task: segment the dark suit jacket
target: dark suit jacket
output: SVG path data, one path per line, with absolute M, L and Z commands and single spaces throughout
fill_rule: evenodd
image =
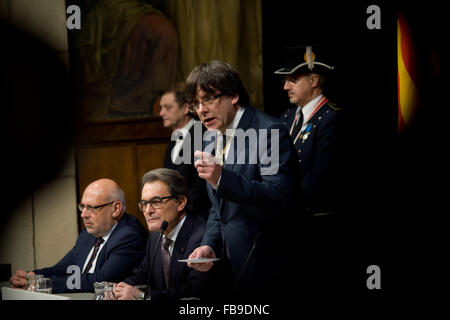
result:
M 257 234 L 259 234 L 257 245 L 250 257 L 238 285 L 241 291 L 247 290 L 258 291 L 264 294 L 268 291 L 258 289 L 266 289 L 274 285 L 281 277 L 283 269 L 283 263 L 287 263 L 285 256 L 286 252 L 282 252 L 286 245 L 280 242 L 282 234 L 289 234 L 288 230 L 294 223 L 295 217 L 300 214 L 301 210 L 293 211 L 294 201 L 301 204 L 301 195 L 299 186 L 296 178 L 298 174 L 298 163 L 289 134 L 280 121 L 254 109 L 247 105 L 237 128 L 250 133 L 253 129 L 259 140 L 261 135 L 266 133 L 258 129 L 268 129 L 268 134 L 276 134 L 270 130 L 278 130 L 279 138 L 274 141 L 274 153 L 278 149 L 279 159 L 276 173 L 269 175 L 262 174 L 263 168 L 267 167 L 258 152 L 256 164 L 250 164 L 249 158 L 244 164 L 237 163 L 237 159 L 244 151 L 248 156 L 251 145 L 246 143 L 239 152 L 236 134 L 231 147 L 234 151 L 234 164 L 226 162 L 223 168 L 220 182 L 217 191 L 207 184 L 208 193 L 212 203 L 206 231 L 202 244 L 211 246 L 217 256 L 229 257 L 235 282 L 238 277 L 251 250 Z M 272 148 L 271 136 L 267 140 L 268 151 Z
M 94 244 L 96 238 L 87 232 L 86 228 L 82 230 L 74 246 L 56 265 L 52 267 L 34 270 L 35 273 L 41 274 L 52 279 L 53 289 L 53 293 L 74 292 L 94 292 L 93 286 L 94 282 L 108 281 L 113 282 L 118 282 L 125 278 L 133 269 L 140 264 L 145 255 L 145 245 L 148 233 L 136 217 L 126 214 L 124 214 L 113 231 L 100 252 L 96 263 L 95 272 L 92 274 L 82 275 L 83 267 L 88 255 Z M 68 290 L 67 281 L 72 273 L 67 274 L 67 268 L 72 265 L 76 265 L 80 268 L 81 284 L 81 289 Z
M 339 153 L 341 140 L 340 140 L 342 129 L 342 111 L 326 102 L 313 116 L 308 123 L 313 125 L 306 140 L 297 139 L 295 146 L 300 165 L 300 177 L 305 198 L 305 204 L 311 213 L 330 211 L 334 211 L 336 208 L 337 197 L 339 188 L 337 184 L 340 180 L 337 175 L 340 168 L 341 157 Z M 290 129 L 295 117 L 296 107 L 282 114 L 281 119 L 288 130 Z
M 129 284 L 134 285 L 147 284 L 151 263 L 156 249 L 159 250 L 156 255 L 152 273 L 150 277 L 150 288 L 151 300 L 177 300 L 184 297 L 203 297 L 209 293 L 209 285 L 213 284 L 211 277 L 213 272 L 200 272 L 188 267 L 186 263 L 177 262 L 181 259 L 187 259 L 194 249 L 198 247 L 202 238 L 206 228 L 206 224 L 204 220 L 194 215 L 188 214 L 179 232 L 172 252 L 169 277 L 169 289 L 165 285 L 161 255 L 161 243 L 156 247 L 160 234 L 159 232 L 151 232 L 147 244 L 147 253 L 141 265 L 132 272 L 131 276 L 123 281 Z
M 205 180 L 199 178 L 196 168 L 194 166 L 194 154 L 195 150 L 194 137 L 194 131 L 195 123 L 190 129 L 189 132 L 191 138 L 190 155 L 190 162 L 188 163 L 175 164 L 172 162 L 171 155 L 173 149 L 175 145 L 175 141 L 170 141 L 164 157 L 164 167 L 178 171 L 185 179 L 190 189 L 192 200 L 192 208 L 191 212 L 201 217 L 206 220 L 208 216 L 211 204 L 206 192 L 206 187 Z M 180 156 L 183 156 L 183 146 L 180 151 Z M 206 129 L 202 125 L 202 134 Z M 186 141 L 183 142 L 185 145 Z

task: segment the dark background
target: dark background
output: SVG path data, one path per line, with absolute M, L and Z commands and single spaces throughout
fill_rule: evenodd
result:
M 345 147 L 343 151 L 344 162 L 342 169 L 345 173 L 339 192 L 342 199 L 341 217 L 306 231 L 308 238 L 314 232 L 322 232 L 324 242 L 311 250 L 321 249 L 334 242 L 334 261 L 325 261 L 323 268 L 336 277 L 342 276 L 347 279 L 336 284 L 343 292 L 350 288 L 363 296 L 385 295 L 389 293 L 416 294 L 424 286 L 436 286 L 443 274 L 435 252 L 441 242 L 438 237 L 446 233 L 438 230 L 439 221 L 443 216 L 439 203 L 439 180 L 445 168 L 441 153 L 446 143 L 445 103 L 443 97 L 443 78 L 448 66 L 448 51 L 443 48 L 448 32 L 442 5 L 435 1 L 420 2 L 364 1 L 346 3 L 334 1 L 263 1 L 263 51 L 265 112 L 277 117 L 289 107 L 289 101 L 274 71 L 282 67 L 282 47 L 309 44 L 320 44 L 321 56 L 316 55 L 316 60 L 335 66 L 335 70 L 328 82 L 327 97 L 346 111 Z M 408 20 L 414 41 L 418 76 L 416 84 L 421 99 L 416 121 L 405 134 L 397 135 L 397 12 L 403 12 Z M 380 265 L 382 275 L 382 293 L 371 292 L 365 287 L 366 267 L 372 264 Z M 377 4 L 381 10 L 381 30 L 369 30 L 366 26 L 367 6 Z
M 341 189 L 336 191 L 342 195 L 343 205 L 340 218 L 319 224 L 305 233 L 307 237 L 317 230 L 323 237 L 323 245 L 332 243 L 335 250 L 333 263 L 321 266 L 324 272 L 341 281 L 336 283 L 338 293 L 349 290 L 363 297 L 381 297 L 394 293 L 418 295 L 433 291 L 422 291 L 423 286 L 441 286 L 446 274 L 439 258 L 444 255 L 439 250 L 442 236 L 448 233 L 442 220 L 446 217 L 446 207 L 441 205 L 448 189 L 444 175 L 447 171 L 444 154 L 448 145 L 446 117 L 447 101 L 444 97 L 445 89 L 443 82 L 448 70 L 448 49 L 444 48 L 448 35 L 444 6 L 435 1 L 416 3 L 377 1 L 363 1 L 358 3 L 290 1 L 284 0 L 271 1 L 263 0 L 263 51 L 265 112 L 278 117 L 290 104 L 279 80 L 272 73 L 282 65 L 281 47 L 311 43 L 320 44 L 324 62 L 336 66 L 327 96 L 346 111 L 346 132 L 345 165 L 341 168 L 345 174 Z M 16 91 L 28 100 L 23 114 L 33 115 L 40 110 L 41 118 L 29 116 L 42 134 L 34 135 L 34 130 L 18 115 L 9 115 L 15 108 L 5 108 L 5 119 L 10 119 L 3 127 L 6 195 L 4 195 L 5 213 L 1 219 L 7 218 L 9 209 L 56 173 L 74 133 L 74 124 L 66 122 L 75 111 L 71 108 L 62 110 L 60 101 L 75 102 L 70 82 L 54 83 L 52 79 L 65 78 L 63 67 L 52 61 L 43 64 L 40 56 L 52 56 L 45 49 L 25 36 L 26 42 L 18 41 L 16 32 L 5 29 L 4 39 L 9 34 L 8 41 L 17 42 L 16 51 L 8 51 L 9 71 L 18 77 L 24 75 L 30 80 L 30 87 L 22 86 Z M 418 88 L 421 100 L 417 121 L 405 135 L 397 136 L 397 83 L 396 20 L 399 9 L 407 14 L 416 44 L 418 63 Z M 367 265 L 378 264 L 382 270 L 381 292 L 368 291 L 365 285 Z M 381 30 L 367 30 L 367 6 L 375 4 L 381 8 Z M 9 93 L 13 92 L 9 83 L 3 81 L 3 102 L 10 107 Z M 35 46 L 40 54 L 21 56 L 29 51 L 21 46 L 26 44 Z M 18 129 L 23 134 L 18 139 L 13 139 Z M 54 92 L 65 94 L 65 98 L 55 97 Z M 299 244 L 306 236 L 299 234 Z

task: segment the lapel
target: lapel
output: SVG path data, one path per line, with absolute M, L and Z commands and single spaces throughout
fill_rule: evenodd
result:
M 312 142 L 309 142 L 313 140 L 311 136 L 313 136 L 317 127 L 320 123 L 323 118 L 324 114 L 325 113 L 327 109 L 326 107 L 327 103 L 323 104 L 319 109 L 307 123 L 312 125 L 312 126 L 309 132 L 308 138 L 304 140 L 302 139 L 298 139 L 295 145 L 297 147 L 304 145 L 306 143 L 310 143 Z
M 292 125 L 295 118 L 295 115 L 298 107 L 296 106 L 288 111 L 285 116 L 284 119 L 280 119 L 284 122 L 284 124 L 289 133 Z
M 102 249 L 99 253 L 97 260 L 96 267 L 96 269 L 103 265 L 103 264 L 106 259 L 107 253 L 112 242 L 113 244 L 114 242 L 114 234 L 117 233 L 120 228 L 120 226 L 128 217 L 126 213 L 125 213 L 119 221 L 118 221 L 116 226 L 110 235 L 108 239 L 104 244 Z M 92 247 L 94 246 L 95 238 L 94 239 L 92 243 Z
M 188 213 L 184 222 L 179 232 L 173 248 L 170 265 L 169 276 L 169 287 L 172 287 L 176 285 L 176 279 L 179 273 L 178 271 L 182 264 L 177 261 L 183 259 L 185 254 L 191 254 L 187 252 L 187 245 L 190 237 L 192 233 L 193 223 L 191 217 Z
M 96 239 L 86 231 L 86 229 L 83 231 L 86 232 L 86 236 L 84 237 L 87 238 L 83 240 L 83 245 L 81 245 L 80 254 L 78 264 L 82 269 L 84 265 L 90 252 L 94 245 Z
M 243 114 L 236 129 L 240 129 L 244 131 L 250 128 L 253 122 L 255 114 L 255 110 L 249 106 L 245 106 Z M 225 163 L 224 168 L 232 172 L 238 159 L 238 147 L 236 143 L 236 137 L 234 134 L 233 140 L 229 148 L 233 148 L 233 160 L 227 157 Z M 221 216 L 222 214 L 224 202 L 221 197 L 219 200 L 219 210 Z M 248 149 L 242 150 L 247 153 Z
M 243 107 L 244 111 L 237 127 L 237 129 L 241 129 L 245 131 L 247 129 L 252 125 L 254 118 L 255 114 L 255 110 L 249 106 Z M 216 192 L 208 182 L 207 185 L 207 190 L 212 197 L 210 195 L 210 199 L 212 202 L 213 206 L 219 207 L 219 214 L 221 215 L 223 203 L 223 199 L 218 197 Z M 227 156 L 226 162 L 223 168 L 232 171 L 237 161 L 237 151 L 236 138 L 234 135 L 233 141 L 229 147 L 234 149 L 232 162 Z M 210 144 L 216 142 L 207 140 L 204 144 L 204 150 Z
M 161 234 L 160 232 L 154 232 L 150 233 L 151 239 L 150 251 L 146 254 L 150 254 L 149 265 L 149 269 L 151 265 L 151 259 L 154 255 L 156 249 L 158 251 L 155 256 L 155 259 L 153 267 L 152 274 L 150 275 L 150 279 L 153 279 L 154 289 L 161 289 L 165 288 L 163 269 L 162 265 L 161 252 L 161 241 L 157 247 L 159 237 Z M 146 271 L 150 273 L 150 270 Z
M 174 166 L 173 162 L 172 164 L 171 154 L 173 149 L 175 145 L 175 141 L 173 141 L 171 140 L 168 145 L 164 158 L 164 167 L 169 168 L 173 168 Z
M 244 113 L 243 113 L 238 125 L 236 129 L 240 129 L 244 131 L 250 127 L 254 118 L 255 113 L 254 109 L 248 106 L 242 108 L 244 108 Z M 237 161 L 237 157 L 238 147 L 236 144 L 236 137 L 234 134 L 233 139 L 233 140 L 229 148 L 233 148 L 233 159 L 229 159 L 228 156 L 225 162 L 226 162 L 224 168 L 228 170 L 232 171 Z

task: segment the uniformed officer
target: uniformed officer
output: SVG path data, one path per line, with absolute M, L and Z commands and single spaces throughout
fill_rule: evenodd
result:
M 334 69 L 334 67 L 316 60 L 316 56 L 312 46 L 303 46 L 299 47 L 284 48 L 284 67 L 276 71 L 275 74 L 282 76 L 284 85 L 283 89 L 287 91 L 290 102 L 298 107 L 290 109 L 281 115 L 281 119 L 291 134 L 301 167 L 300 177 L 304 193 L 307 212 L 314 215 L 327 214 L 336 210 L 336 189 L 339 147 L 339 129 L 342 122 L 340 109 L 331 104 L 323 93 L 323 87 L 326 74 Z

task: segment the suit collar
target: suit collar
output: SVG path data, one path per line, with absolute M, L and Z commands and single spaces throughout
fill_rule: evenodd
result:
M 191 234 L 191 230 L 193 226 L 192 216 L 190 214 L 186 214 L 185 220 L 178 233 L 174 246 L 172 253 L 172 260 L 177 254 L 181 256 L 184 252 L 185 248 L 185 246 Z
M 175 279 L 174 278 L 178 274 L 178 270 L 182 264 L 177 261 L 184 258 L 183 257 L 186 252 L 186 247 L 190 237 L 191 236 L 194 223 L 192 216 L 189 214 L 187 214 L 184 222 L 180 229 L 176 240 L 174 246 L 171 257 L 170 269 L 169 274 L 169 286 L 174 283 Z
M 250 127 L 252 121 L 255 113 L 255 111 L 252 107 L 248 106 L 244 106 L 246 107 L 240 107 L 243 109 L 243 113 L 241 118 L 237 127 L 238 129 L 242 129 L 244 130 Z

